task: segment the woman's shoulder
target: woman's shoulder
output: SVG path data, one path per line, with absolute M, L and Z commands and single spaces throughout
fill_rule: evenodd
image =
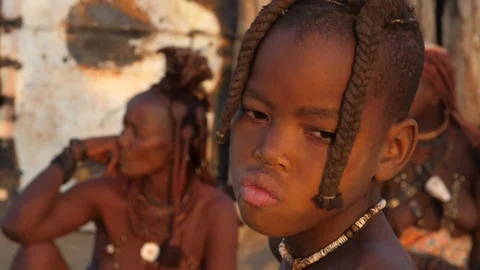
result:
M 217 187 L 210 185 L 200 181 L 197 182 L 196 187 L 199 196 L 199 200 L 205 201 L 209 204 L 221 204 L 232 205 L 232 207 L 234 202 L 233 202 L 227 194 Z
M 197 203 L 206 207 L 210 209 L 207 211 L 213 215 L 226 214 L 237 214 L 235 209 L 233 200 L 224 192 L 217 187 L 199 181 L 196 185 L 197 185 Z
M 89 179 L 76 184 L 70 190 L 74 192 L 85 193 L 85 196 L 89 196 L 94 200 L 100 200 L 104 201 L 108 198 L 113 196 L 118 198 L 119 196 L 123 198 L 125 194 L 128 181 L 125 177 L 121 176 L 116 176 L 114 177 L 101 177 Z

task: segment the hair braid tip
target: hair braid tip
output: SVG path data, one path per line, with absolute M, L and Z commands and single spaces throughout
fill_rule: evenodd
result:
M 313 200 L 316 206 L 321 209 L 328 211 L 336 209 L 339 209 L 343 207 L 343 197 L 342 195 L 339 191 L 337 194 L 333 196 L 329 196 L 317 195 L 313 198 Z
M 217 131 L 216 136 L 217 143 L 222 144 L 226 143 L 226 139 L 227 129 L 225 128 L 221 128 Z

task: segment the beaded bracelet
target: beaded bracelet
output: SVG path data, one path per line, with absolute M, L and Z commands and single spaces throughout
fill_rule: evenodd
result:
M 63 184 L 67 183 L 71 178 L 75 172 L 77 167 L 77 161 L 74 154 L 73 149 L 76 147 L 80 147 L 81 151 L 80 161 L 86 160 L 88 156 L 87 155 L 87 151 L 85 146 L 81 140 L 77 139 L 71 139 L 68 147 L 64 148 L 63 151 L 54 158 L 51 163 L 56 165 L 60 167 L 63 171 Z
M 67 183 L 73 175 L 75 171 L 77 166 L 77 162 L 76 161 L 72 150 L 71 147 L 66 147 L 65 149 L 52 160 L 51 164 L 59 166 L 63 171 L 63 184 Z

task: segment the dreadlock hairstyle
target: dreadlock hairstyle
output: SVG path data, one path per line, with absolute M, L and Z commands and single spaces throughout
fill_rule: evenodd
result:
M 206 159 L 206 153 L 207 129 L 206 113 L 210 108 L 206 92 L 201 83 L 206 80 L 211 79 L 213 76 L 208 64 L 208 60 L 198 52 L 185 48 L 167 47 L 157 51 L 164 54 L 166 58 L 166 76 L 157 84 L 149 90 L 164 95 L 171 100 L 171 107 L 170 109 L 174 123 L 175 153 L 173 173 L 174 183 L 181 185 L 184 180 L 176 181 L 180 176 L 178 171 L 186 171 L 178 168 L 182 162 L 181 160 L 190 162 L 197 168 L 197 172 L 203 181 L 209 184 L 216 185 L 208 170 L 208 165 Z M 197 145 L 189 145 L 194 136 L 198 137 L 198 141 Z
M 181 259 L 184 255 L 181 245 L 181 236 L 177 232 L 179 220 L 183 220 L 187 212 L 192 206 L 192 198 L 196 192 L 188 188 L 188 175 L 194 167 L 199 179 L 207 184 L 216 185 L 216 180 L 209 174 L 206 158 L 206 150 L 207 128 L 206 113 L 209 108 L 206 91 L 200 84 L 205 80 L 212 78 L 212 73 L 208 65 L 207 59 L 195 51 L 184 48 L 167 47 L 157 51 L 164 54 L 166 58 L 166 74 L 160 82 L 152 86 L 148 91 L 160 95 L 166 96 L 170 102 L 170 114 L 173 125 L 173 159 L 170 167 L 169 188 L 169 206 L 165 209 L 156 208 L 152 211 L 150 204 L 142 194 L 138 186 L 139 181 L 133 181 L 131 191 L 127 196 L 129 200 L 129 217 L 133 228 L 137 235 L 146 241 L 154 241 L 162 245 L 162 255 L 158 260 L 163 267 L 178 268 Z
M 456 95 L 455 78 L 455 72 L 452 59 L 446 49 L 435 44 L 430 43 L 426 43 L 425 50 L 425 62 L 422 76 L 431 83 L 434 90 L 439 96 L 446 108 L 451 112 L 451 116 L 456 123 L 460 126 L 467 137 L 471 145 L 476 148 L 480 146 L 480 129 L 468 122 L 463 116 L 458 103 Z
M 220 143 L 224 141 L 231 122 L 239 106 L 258 47 L 271 28 L 277 26 L 293 24 L 299 36 L 307 32 L 323 31 L 334 35 L 345 34 L 337 30 L 348 28 L 356 43 L 352 72 L 342 103 L 336 136 L 319 189 L 319 194 L 312 199 L 318 207 L 325 210 L 337 209 L 343 207 L 343 199 L 338 187 L 358 132 L 362 115 L 368 92 L 372 92 L 377 97 L 385 97 L 387 115 L 393 117 L 405 117 L 415 95 L 423 66 L 423 41 L 413 9 L 405 0 L 272 0 L 259 14 L 245 35 L 240 51 L 237 66 L 233 76 L 229 94 L 222 116 L 222 125 L 216 136 Z M 321 24 L 316 22 L 327 17 L 330 19 Z M 328 27 L 333 28 L 338 32 L 328 31 Z

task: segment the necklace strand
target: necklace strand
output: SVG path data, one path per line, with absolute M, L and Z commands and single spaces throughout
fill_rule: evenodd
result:
M 287 248 L 285 243 L 285 239 L 283 239 L 279 246 L 279 251 L 283 259 L 291 265 L 293 270 L 300 270 L 304 268 L 317 262 L 331 253 L 338 248 L 343 245 L 350 239 L 367 224 L 370 219 L 384 209 L 386 205 L 386 201 L 382 198 L 375 206 L 371 208 L 348 229 L 336 240 L 314 254 L 306 258 L 294 258 L 289 252 Z

